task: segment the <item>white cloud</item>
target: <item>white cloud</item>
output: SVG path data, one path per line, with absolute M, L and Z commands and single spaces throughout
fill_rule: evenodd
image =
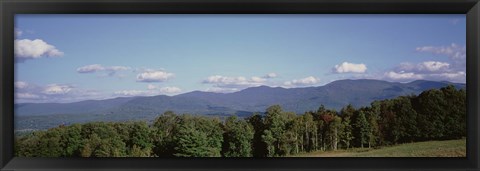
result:
M 77 72 L 80 73 L 91 73 L 99 71 L 102 71 L 106 69 L 101 65 L 99 64 L 91 64 L 93 65 L 89 65 L 77 68 Z
M 150 84 L 147 87 L 148 90 L 123 90 L 114 92 L 114 95 L 125 96 L 152 96 L 164 94 L 171 94 L 180 93 L 182 90 L 180 88 L 176 87 L 158 87 L 154 85 Z
M 128 70 L 132 69 L 130 67 L 122 66 L 112 66 L 110 67 L 106 67 L 106 70 L 113 71 L 117 71 Z
M 275 73 L 269 73 L 264 76 L 262 77 L 268 79 L 277 77 L 277 74 Z
M 253 76 L 255 77 L 251 77 L 251 81 L 255 83 L 261 83 L 266 81 L 266 79 L 264 78 Z
M 450 64 L 445 62 L 431 61 L 421 62 L 419 69 L 422 70 L 426 70 L 432 72 L 448 70 L 450 65 Z
M 385 77 L 387 77 L 389 79 L 397 81 L 414 80 L 419 79 L 423 79 L 423 77 L 422 75 L 418 75 L 412 72 L 397 72 L 392 71 L 385 73 Z
M 465 60 L 466 58 L 466 46 L 461 46 L 454 43 L 450 44 L 452 45 L 446 46 L 428 46 L 418 47 L 417 46 L 416 51 L 421 52 L 427 52 L 440 55 L 445 55 L 449 57 L 453 60 Z
M 43 91 L 45 87 L 37 86 L 35 84 L 29 83 L 22 81 L 16 81 L 15 83 L 14 81 L 15 93 L 15 103 L 19 103 L 28 101 L 29 102 L 38 102 L 38 100 L 42 100 L 49 94 L 45 94 L 41 91 Z
M 14 29 L 15 35 L 17 37 L 18 37 L 22 35 L 23 33 L 23 31 L 17 28 Z
M 21 81 L 17 81 L 14 83 L 14 87 L 17 89 L 23 89 L 28 87 L 28 83 Z
M 45 94 L 53 95 L 58 94 L 65 94 L 71 91 L 74 88 L 71 86 L 65 85 L 51 84 L 49 85 L 47 85 L 42 92 Z
M 178 93 L 182 91 L 180 88 L 176 87 L 160 87 L 152 84 L 148 84 L 147 87 L 147 89 L 153 92 L 155 90 L 159 90 L 160 93 L 165 94 L 169 94 Z
M 446 62 L 432 61 L 426 61 L 417 64 L 407 63 L 401 63 L 396 69 L 397 72 L 407 72 L 426 73 L 431 73 L 446 72 L 450 70 L 450 64 Z
M 30 93 L 15 93 L 15 98 L 24 99 L 39 99 L 42 98 L 38 95 Z
M 203 83 L 213 84 L 211 83 L 216 83 L 231 84 L 241 82 L 246 82 L 246 78 L 244 77 L 229 77 L 218 75 L 208 77 L 205 81 L 204 79 Z
M 457 71 L 459 72 L 448 73 L 444 73 L 440 74 L 441 77 L 453 79 L 453 80 L 460 79 L 466 79 L 466 73 L 462 71 Z
M 114 92 L 115 95 L 128 96 L 143 96 L 148 94 L 148 91 L 138 90 L 121 90 L 123 91 L 118 91 Z
M 335 65 L 333 69 L 332 67 L 332 71 L 335 73 L 365 73 L 365 72 L 367 69 L 366 65 L 362 63 L 358 64 L 346 62 L 343 62 L 343 63 L 339 65 Z
M 33 83 L 24 83 L 26 84 L 20 83 L 16 83 L 15 96 L 15 103 L 23 103 L 27 102 L 40 103 L 47 103 L 51 102 L 58 103 L 74 102 L 84 100 L 101 99 L 105 99 L 113 97 L 109 94 L 108 94 L 95 90 L 91 90 L 78 88 L 71 85 L 61 84 L 37 85 Z M 18 89 L 19 86 L 24 88 Z
M 237 77 L 230 77 L 218 75 L 213 75 L 215 76 L 211 76 L 206 79 L 202 81 L 202 83 L 207 84 L 212 84 L 216 87 L 225 88 L 243 88 L 257 86 L 263 85 L 265 83 L 266 79 L 259 77 L 254 76 L 249 79 L 245 77 L 241 76 Z
M 115 75 L 117 71 L 128 70 L 132 69 L 130 67 L 122 66 L 103 66 L 99 64 L 90 64 L 92 65 L 88 65 L 81 67 L 77 68 L 76 72 L 77 71 L 79 73 L 93 73 L 103 71 L 108 72 L 108 76 L 113 76 Z
M 150 70 L 146 71 L 137 75 L 137 82 L 161 82 L 166 81 L 174 76 L 174 74 L 173 73 L 169 73 L 165 71 L 161 71 Z
M 462 71 L 458 71 L 454 72 L 448 72 L 444 73 L 434 74 L 427 75 L 429 79 L 436 80 L 448 81 L 455 82 L 460 82 L 465 83 L 466 81 L 466 73 Z
M 419 79 L 432 80 L 440 81 L 461 82 L 466 82 L 465 63 L 454 63 L 435 61 L 426 61 L 415 64 L 406 62 L 401 64 L 392 70 L 384 73 L 383 78 L 388 80 L 399 81 L 411 81 Z M 438 50 L 440 54 L 440 52 L 450 53 L 447 47 L 443 50 Z M 426 47 L 420 50 L 423 51 L 428 51 L 433 49 L 430 47 Z M 452 45 L 453 48 L 456 45 Z
M 238 91 L 241 89 L 235 88 L 227 88 L 215 87 L 211 87 L 209 88 L 208 88 L 204 91 L 208 92 L 221 93 L 229 93 Z
M 465 83 L 466 79 L 466 73 L 463 71 L 449 71 L 434 73 L 429 73 L 407 72 L 402 72 L 391 71 L 384 73 L 384 78 L 388 80 L 395 81 L 410 81 L 422 79 L 427 80 L 445 81 L 456 82 L 461 82 Z
M 294 86 L 307 86 L 316 84 L 320 82 L 320 79 L 318 78 L 312 77 L 314 76 L 310 76 L 305 78 L 299 79 L 293 79 L 295 80 L 285 82 L 284 85 L 289 87 Z
M 180 93 L 182 90 L 180 88 L 176 87 L 162 87 L 161 89 L 160 87 L 160 92 L 163 93 L 167 94 Z
M 18 40 L 18 39 L 14 41 L 14 51 L 15 57 L 20 60 L 18 61 L 23 61 L 29 59 L 34 59 L 44 57 L 58 57 L 63 56 L 64 53 L 57 49 L 55 46 L 51 45 L 40 39 L 31 40 L 29 39 L 24 39 Z

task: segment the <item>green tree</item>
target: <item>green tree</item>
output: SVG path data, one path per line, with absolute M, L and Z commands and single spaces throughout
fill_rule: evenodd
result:
M 424 140 L 441 139 L 444 137 L 445 129 L 444 120 L 448 113 L 448 110 L 445 108 L 449 105 L 446 100 L 442 91 L 435 89 L 433 89 L 422 92 L 415 101 L 414 109 L 418 112 L 417 122 L 419 127 L 419 132 L 421 132 L 422 136 L 419 140 Z
M 293 133 L 294 145 L 294 153 L 299 153 L 304 151 L 304 138 L 305 132 L 304 122 L 303 116 L 299 116 L 301 117 L 296 117 L 287 128 L 288 131 L 292 133 Z
M 368 147 L 370 148 L 373 146 L 377 146 L 379 141 L 380 133 L 380 128 L 378 122 L 378 114 L 370 108 L 370 109 L 367 116 L 366 116 L 368 121 L 369 127 L 370 128 L 368 136 Z
M 62 136 L 63 128 L 57 127 L 59 128 L 56 128 L 50 129 L 43 134 L 40 138 L 40 140 L 36 147 L 38 150 L 37 152 L 38 156 L 47 157 L 61 157 L 64 153 L 64 146 L 62 143 Z
M 378 120 L 380 135 L 378 138 L 380 144 L 383 145 L 389 145 L 395 143 L 394 141 L 395 137 L 393 133 L 394 132 L 394 128 L 396 115 L 396 111 L 393 110 L 393 101 L 391 100 L 385 100 L 381 101 L 377 101 L 372 103 L 372 108 L 375 113 L 379 114 L 379 120 Z
M 353 130 L 351 120 L 353 119 L 351 119 L 354 115 L 356 111 L 356 109 L 350 104 L 342 108 L 340 112 L 342 120 L 343 133 L 342 133 L 340 137 L 342 144 L 344 144 L 347 149 L 350 148 L 351 143 L 354 138 L 353 134 Z
M 151 154 L 152 152 L 150 148 L 143 148 L 139 147 L 135 144 L 134 144 L 130 152 L 129 157 L 149 157 L 153 156 Z
M 250 125 L 252 125 L 254 129 L 254 136 L 252 144 L 253 156 L 256 157 L 266 157 L 267 155 L 267 144 L 263 141 L 262 136 L 265 130 L 265 125 L 262 116 L 257 113 L 254 113 L 253 115 L 247 118 L 246 119 Z
M 132 129 L 130 130 L 131 142 L 129 148 L 131 148 L 135 145 L 140 148 L 143 149 L 151 149 L 153 145 L 152 143 L 151 136 L 150 138 L 151 134 L 150 129 L 146 122 L 142 121 L 140 122 L 134 122 L 132 125 Z
M 340 137 L 340 141 L 344 144 L 346 149 L 350 148 L 352 140 L 354 139 L 353 132 L 353 130 L 351 122 L 350 117 L 344 117 L 344 119 L 342 121 L 343 132 Z
M 152 129 L 152 142 L 154 146 L 153 150 L 156 155 L 162 157 L 172 157 L 175 152 L 175 146 L 176 142 L 174 140 L 174 136 L 178 130 L 180 120 L 174 112 L 170 111 L 166 111 L 166 112 L 155 119 Z
M 446 102 L 449 105 L 444 108 L 448 113 L 445 117 L 444 122 L 445 129 L 444 130 L 445 139 L 458 139 L 462 137 L 466 136 L 466 93 L 465 89 L 457 90 L 454 85 L 450 85 L 440 89 L 444 95 Z
M 343 126 L 341 117 L 335 116 L 333 120 L 329 126 L 330 133 L 331 137 L 331 147 L 333 150 L 337 150 L 338 148 L 338 143 L 340 142 L 340 138 L 343 133 L 344 129 L 344 126 Z
M 304 131 L 304 141 L 305 142 L 301 143 L 305 145 L 305 150 L 307 151 L 311 151 L 316 150 L 318 136 L 317 131 L 317 129 L 318 131 L 316 123 L 313 118 L 313 116 L 309 111 L 302 116 L 303 120 L 303 122 L 302 126 L 303 126 L 302 130 Z
M 340 111 L 341 117 L 344 119 L 348 117 L 349 118 L 351 118 L 354 114 L 356 111 L 356 109 L 352 106 L 354 105 L 348 104 L 347 106 L 342 108 Z
M 267 145 L 268 153 L 270 157 L 273 153 L 273 156 L 277 156 L 284 155 L 280 150 L 280 147 L 283 142 L 282 142 L 280 138 L 284 136 L 283 134 L 285 133 L 288 116 L 287 114 L 283 112 L 280 105 L 274 105 L 267 108 L 266 113 L 265 120 L 265 127 L 264 136 L 262 136 L 262 138 Z
M 266 144 L 267 150 L 267 157 L 275 157 L 277 155 L 276 152 L 275 142 L 278 140 L 275 138 L 270 130 L 266 129 L 265 131 L 264 129 L 264 134 L 262 136 L 262 142 L 263 140 Z
M 115 128 L 113 123 L 94 122 L 92 123 L 87 123 L 82 126 L 82 137 L 83 139 L 82 146 L 80 149 L 80 155 L 83 157 L 123 157 L 127 155 L 127 151 L 126 144 L 121 137 L 117 132 Z
M 433 140 L 456 139 L 466 136 L 466 89 L 457 89 L 452 85 L 439 89 L 427 90 L 418 95 L 401 96 L 396 98 L 377 101 L 372 102 L 370 106 L 356 109 L 351 105 L 344 106 L 338 114 L 335 110 L 330 110 L 321 105 L 317 111 L 307 111 L 301 115 L 283 111 L 280 105 L 274 105 L 267 108 L 264 116 L 257 113 L 241 121 L 235 116 L 229 117 L 223 122 L 218 118 L 195 115 L 177 115 L 170 110 L 155 118 L 151 126 L 144 121 L 116 122 L 93 122 L 68 126 L 62 125 L 56 128 L 28 133 L 16 134 L 15 141 L 15 155 L 23 157 L 68 157 L 72 156 L 91 157 L 171 157 L 175 156 L 182 157 L 264 157 L 283 156 L 291 154 L 321 150 L 336 150 L 340 148 L 363 147 L 367 144 L 369 148 L 398 143 Z
M 80 148 L 82 145 L 82 135 L 81 137 L 82 126 L 79 124 L 73 124 L 73 125 L 66 127 L 62 137 L 64 149 L 64 154 L 61 156 L 65 156 L 69 157 L 74 156 L 78 156 L 80 152 Z
M 221 156 L 220 152 L 223 139 L 222 132 L 223 132 L 220 126 L 220 122 L 217 120 L 196 116 L 196 117 L 188 115 L 181 115 L 180 118 L 179 126 L 178 130 L 174 136 L 175 146 L 174 148 L 175 152 L 174 156 L 183 157 L 219 157 Z
M 206 133 L 202 131 L 197 130 L 194 122 L 188 122 L 182 124 L 179 129 L 178 134 L 175 138 L 177 143 L 175 149 L 178 152 L 173 155 L 180 157 L 209 157 L 212 153 L 208 146 L 208 137 Z
M 226 119 L 224 129 L 225 132 L 223 138 L 223 148 L 222 152 L 223 156 L 228 157 L 248 157 L 252 156 L 252 142 L 254 134 L 254 130 L 250 124 L 243 120 L 238 120 L 237 116 L 231 116 Z
M 364 148 L 364 144 L 368 143 L 368 142 L 370 131 L 369 125 L 367 119 L 366 119 L 364 111 L 360 110 L 359 111 L 359 112 L 355 125 L 356 126 L 358 130 L 358 135 L 357 133 L 358 138 L 361 148 Z
M 325 109 L 323 105 L 322 105 L 316 113 L 318 132 L 320 132 L 318 140 L 319 139 L 320 139 L 321 147 L 322 150 L 333 149 L 332 145 L 336 142 L 335 138 L 338 138 L 333 128 L 331 124 L 337 116 L 337 112 L 335 110 L 331 110 Z
M 393 124 L 393 132 L 392 130 L 393 138 L 393 142 L 397 143 L 398 142 L 404 143 L 405 142 L 412 142 L 416 138 L 419 133 L 417 127 L 417 115 L 416 111 L 412 108 L 410 97 L 401 96 L 393 100 L 392 103 L 393 103 L 392 110 L 395 111 L 395 121 Z

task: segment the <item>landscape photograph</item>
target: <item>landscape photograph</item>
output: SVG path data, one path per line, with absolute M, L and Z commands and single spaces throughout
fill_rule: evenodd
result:
M 155 157 L 171 158 L 184 157 L 460 157 L 467 157 L 466 62 L 466 18 L 464 14 L 432 15 L 405 15 L 257 14 L 134 14 L 15 14 L 14 71 L 14 156 L 19 157 Z

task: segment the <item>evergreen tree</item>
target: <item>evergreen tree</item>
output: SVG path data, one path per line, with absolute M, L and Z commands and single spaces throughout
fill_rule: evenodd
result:
M 364 148 L 364 144 L 368 143 L 369 135 L 371 131 L 370 130 L 369 124 L 365 116 L 365 115 L 364 111 L 360 110 L 356 121 L 355 124 L 358 130 L 358 138 L 361 148 Z
M 175 151 L 174 155 L 180 157 L 220 157 L 221 148 L 223 139 L 222 132 L 223 132 L 220 126 L 221 123 L 217 120 L 200 116 L 182 115 L 180 118 L 179 126 L 178 130 L 174 136 L 175 145 L 174 149 Z

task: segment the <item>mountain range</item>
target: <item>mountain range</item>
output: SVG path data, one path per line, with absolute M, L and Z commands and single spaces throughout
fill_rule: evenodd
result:
M 286 111 L 293 111 L 298 113 L 302 113 L 309 110 L 315 110 L 322 104 L 328 108 L 339 109 L 349 104 L 357 107 L 369 105 L 372 101 L 393 98 L 403 95 L 417 94 L 428 89 L 445 87 L 450 84 L 454 85 L 458 88 L 464 88 L 465 84 L 445 82 L 419 80 L 407 83 L 390 82 L 378 80 L 358 79 L 360 80 L 340 80 L 332 82 L 323 86 L 316 87 L 294 88 L 288 88 L 261 86 L 248 88 L 234 93 L 219 93 L 196 91 L 191 92 L 174 96 L 168 96 L 164 95 L 141 97 L 122 97 L 104 100 L 90 100 L 71 103 L 21 103 L 15 105 L 15 114 L 18 116 L 27 116 L 61 114 L 83 114 L 87 113 L 104 114 L 118 114 L 122 113 L 135 114 L 141 113 L 146 114 L 156 114 L 171 110 L 177 113 L 206 114 L 233 114 L 245 112 L 249 113 L 254 112 L 262 112 L 269 106 L 276 104 L 280 104 Z

